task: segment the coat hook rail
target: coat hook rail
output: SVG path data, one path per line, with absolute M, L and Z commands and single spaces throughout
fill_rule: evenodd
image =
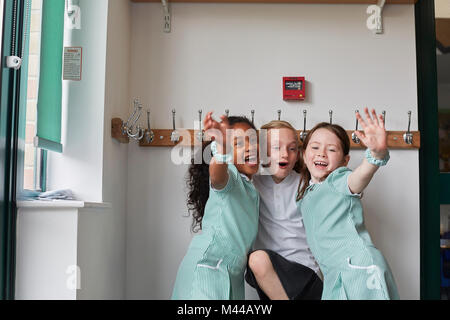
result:
M 153 139 L 139 139 L 139 145 L 143 147 L 172 147 L 177 145 L 184 146 L 190 146 L 199 145 L 204 141 L 210 139 L 205 135 L 201 126 L 202 113 L 199 109 L 199 122 L 200 126 L 196 129 L 183 129 L 175 127 L 175 110 L 172 110 L 173 129 L 150 129 L 150 123 L 145 131 L 141 128 L 141 135 L 146 136 L 152 135 Z M 387 131 L 388 137 L 388 148 L 393 149 L 419 149 L 421 144 L 419 131 L 410 131 L 411 115 L 411 110 L 408 113 L 408 131 Z M 111 122 L 111 137 L 122 143 L 130 143 L 129 135 L 124 130 L 124 123 L 122 119 L 118 118 L 113 118 Z M 353 135 L 354 130 L 346 130 L 350 140 L 350 145 L 351 149 L 363 149 L 367 147 Z M 301 142 L 308 132 L 306 129 L 306 109 L 303 112 L 304 121 L 302 130 L 296 130 Z M 332 109 L 329 113 L 331 124 L 332 122 Z M 278 120 L 281 116 L 281 110 L 278 110 Z M 385 120 L 385 111 L 383 111 L 383 123 Z M 254 111 L 252 108 L 252 121 L 254 117 Z M 358 124 L 356 121 L 356 130 L 358 130 Z M 125 126 L 131 121 L 128 120 Z M 135 117 L 134 113 L 131 118 Z M 133 122 L 132 126 L 136 125 Z
M 201 143 L 197 140 L 198 130 L 189 129 L 185 130 L 177 128 L 177 130 L 180 136 L 178 142 L 172 141 L 171 138 L 173 129 L 152 129 L 154 135 L 154 139 L 150 144 L 143 139 L 139 140 L 139 145 L 143 147 L 172 147 L 179 144 L 183 146 L 191 146 Z M 412 144 L 407 144 L 404 140 L 405 131 L 388 131 L 388 147 L 391 149 L 419 149 L 421 144 L 420 139 L 420 131 L 409 131 L 412 136 Z M 123 121 L 119 118 L 114 118 L 112 121 L 111 137 L 122 143 L 128 143 L 129 140 L 128 136 L 123 134 L 121 129 Z M 352 136 L 353 130 L 348 130 L 347 133 L 351 143 L 351 149 L 364 149 L 365 147 L 361 141 L 358 145 L 351 140 Z M 297 130 L 299 135 L 303 132 L 307 132 L 309 131 Z

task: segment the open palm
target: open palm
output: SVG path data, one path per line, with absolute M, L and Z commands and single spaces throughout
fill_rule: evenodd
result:
M 225 143 L 227 130 L 231 128 L 230 124 L 229 126 L 228 118 L 224 115 L 221 116 L 221 122 L 219 122 L 212 118 L 212 112 L 208 112 L 205 118 L 203 123 L 205 132 L 211 139 L 216 141 L 217 143 L 221 145 Z
M 387 134 L 384 125 L 383 116 L 381 115 L 377 116 L 377 115 L 374 109 L 372 109 L 372 118 L 369 112 L 367 107 L 364 110 L 366 117 L 365 121 L 357 111 L 356 116 L 364 131 L 365 132 L 355 131 L 356 136 L 363 142 L 365 146 L 370 149 L 373 155 L 378 158 L 378 156 L 382 158 L 386 152 L 387 148 Z

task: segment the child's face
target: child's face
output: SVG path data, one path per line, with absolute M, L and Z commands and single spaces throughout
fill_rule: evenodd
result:
M 250 178 L 258 171 L 259 165 L 259 156 L 258 158 L 259 150 L 257 132 L 248 125 L 244 123 L 238 123 L 233 126 L 233 134 L 232 138 L 233 154 L 234 156 L 233 160 L 234 164 L 239 172 L 244 174 Z
M 312 178 L 313 182 L 317 183 L 325 180 L 328 175 L 336 169 L 342 166 L 346 166 L 349 160 L 349 155 L 344 155 L 340 140 L 332 131 L 322 128 L 314 132 L 311 137 L 304 153 L 303 158 Z
M 299 155 L 298 141 L 293 130 L 286 128 L 282 128 L 278 129 L 270 129 L 267 136 L 268 140 L 268 152 L 270 163 L 269 171 L 271 174 L 274 181 L 278 183 L 284 180 L 290 173 L 294 167 L 298 159 Z

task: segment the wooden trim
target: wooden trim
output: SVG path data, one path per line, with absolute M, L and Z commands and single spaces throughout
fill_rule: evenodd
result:
M 192 146 L 201 142 L 194 140 L 199 130 L 185 129 L 178 129 L 177 131 L 181 134 L 185 133 L 185 136 L 180 137 L 180 141 L 176 143 L 171 141 L 171 137 L 172 129 L 152 129 L 154 136 L 154 140 L 150 143 L 146 142 L 145 139 L 141 139 L 138 144 L 142 147 L 172 147 L 177 145 L 184 146 Z M 388 131 L 388 145 L 389 149 L 420 149 L 421 144 L 420 141 L 420 132 L 416 131 L 412 131 L 413 137 L 413 142 L 410 146 L 404 142 L 403 137 L 404 131 Z M 350 149 L 365 149 L 364 144 L 356 144 L 350 139 L 354 130 L 348 130 L 347 133 L 351 142 Z M 297 134 L 300 134 L 301 130 L 297 130 Z
M 439 49 L 442 53 L 446 53 L 450 52 L 450 18 L 437 18 L 435 19 L 436 25 L 436 37 L 437 45 Z
M 199 142 L 193 140 L 199 130 L 187 129 L 177 129 L 177 130 L 181 136 L 179 142 L 172 142 L 171 139 L 172 129 L 152 129 L 154 136 L 154 140 L 150 143 L 146 142 L 144 138 L 139 141 L 139 145 L 143 147 L 172 147 L 177 145 L 186 146 L 192 146 Z M 413 142 L 410 146 L 404 142 L 403 137 L 404 131 L 387 131 L 388 135 L 388 147 L 391 149 L 420 149 L 421 145 L 421 137 L 419 131 L 412 131 L 413 137 Z M 122 125 L 123 121 L 119 118 L 113 118 L 111 121 L 111 137 L 122 143 L 129 143 L 129 138 L 122 133 Z M 362 149 L 366 147 L 362 144 L 356 144 L 350 139 L 354 130 L 346 130 L 350 140 L 352 149 Z M 301 130 L 297 130 L 298 136 L 301 132 Z
M 114 138 L 121 143 L 128 143 L 130 138 L 122 133 L 122 127 L 123 121 L 119 118 L 113 118 L 111 121 L 111 137 Z
M 377 4 L 378 0 L 168 0 L 168 2 L 177 3 L 227 3 L 292 3 L 315 4 L 369 4 Z M 386 4 L 415 4 L 418 0 L 386 0 Z M 131 0 L 131 2 L 140 3 L 161 2 L 161 0 Z

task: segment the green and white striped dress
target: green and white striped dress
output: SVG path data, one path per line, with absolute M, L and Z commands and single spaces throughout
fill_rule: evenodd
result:
M 333 299 L 346 300 L 372 300 L 399 299 L 396 285 L 391 271 L 381 252 L 373 244 L 369 234 L 364 225 L 363 212 L 360 196 L 349 191 L 347 179 L 352 170 L 345 167 L 341 167 L 332 172 L 322 183 L 310 185 L 302 198 L 297 204 L 302 214 L 307 236 L 307 240 L 324 276 L 324 286 L 322 299 L 327 300 Z
M 256 237 L 258 225 L 259 205 L 259 195 L 252 183 L 248 178 L 240 174 L 233 164 L 228 164 L 228 173 L 229 177 L 226 187 L 220 190 L 216 190 L 211 187 L 202 222 L 202 232 L 194 237 L 180 266 L 177 275 L 171 299 L 182 300 L 241 300 L 245 299 L 244 274 L 247 262 L 247 255 Z

